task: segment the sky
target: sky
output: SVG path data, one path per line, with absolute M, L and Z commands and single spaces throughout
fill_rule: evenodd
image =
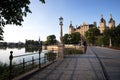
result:
M 60 34 L 59 18 L 62 17 L 63 17 L 63 35 L 67 33 L 68 33 L 69 25 L 70 25 L 70 21 L 72 21 L 72 25 L 75 26 L 77 25 L 78 26 L 84 23 L 92 24 L 95 20 L 97 22 L 97 26 L 99 26 L 99 22 L 101 17 L 101 14 L 103 14 L 103 17 L 106 21 L 107 26 L 110 18 L 110 14 L 112 14 L 113 18 L 116 22 L 116 24 L 117 26 L 120 22 L 120 0 L 45 0 L 46 2 L 47 3 L 43 4 L 37 0 L 30 0 L 31 2 L 30 6 L 29 4 L 30 9 L 32 12 L 32 14 L 29 13 L 27 16 L 28 17 L 24 17 L 24 21 L 22 24 L 22 26 L 10 25 L 6 25 L 4 29 L 4 34 L 3 34 L 5 43 L 6 42 L 25 42 L 26 38 L 28 40 L 39 40 L 39 36 L 42 41 L 46 41 L 46 37 L 50 35 L 55 35 L 57 40 L 59 40 Z

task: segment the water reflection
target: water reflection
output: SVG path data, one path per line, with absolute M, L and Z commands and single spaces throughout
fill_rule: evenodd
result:
M 25 47 L 25 52 L 37 52 L 39 50 L 38 47 Z
M 0 62 L 9 64 L 9 61 L 10 51 L 13 51 L 13 56 L 23 55 L 26 54 L 34 54 L 36 55 L 25 56 L 23 57 L 17 58 L 13 58 L 13 61 L 19 63 L 17 62 L 22 62 L 23 58 L 25 58 L 27 60 L 31 60 L 32 58 L 32 56 L 34 56 L 34 58 L 38 58 L 38 54 L 39 56 L 38 52 L 39 54 L 38 49 L 39 48 L 30 48 L 26 47 L 28 48 L 0 48 Z M 47 50 L 43 50 L 40 55 L 42 57 L 45 55 L 43 54 L 47 52 Z

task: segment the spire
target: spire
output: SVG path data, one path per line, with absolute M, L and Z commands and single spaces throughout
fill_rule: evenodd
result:
M 100 22 L 105 22 L 104 17 L 103 19 L 103 14 L 101 14 L 101 18 Z
M 109 23 L 114 22 L 113 17 L 112 19 L 112 14 L 110 14 L 110 18 Z
M 70 21 L 70 26 L 72 26 L 72 21 Z
M 101 14 L 101 18 L 103 18 L 103 14 Z
M 70 21 L 70 24 L 72 24 L 72 21 Z
M 110 14 L 110 18 L 112 18 L 112 14 Z

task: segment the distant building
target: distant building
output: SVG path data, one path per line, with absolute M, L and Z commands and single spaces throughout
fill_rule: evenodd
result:
M 97 28 L 100 30 L 100 33 L 103 33 L 106 28 L 106 22 L 104 18 L 103 19 L 103 15 L 101 15 L 100 24 L 101 25 Z
M 69 30 L 69 34 L 76 32 L 79 32 L 81 35 L 82 36 L 84 37 L 85 36 L 85 32 L 89 30 L 89 28 L 95 28 L 96 26 L 96 22 L 92 23 L 94 24 L 90 24 L 84 23 L 81 25 L 77 27 L 77 25 L 75 29 L 73 25 L 72 27 L 72 23 L 70 23 Z
M 70 22 L 69 29 L 69 34 L 76 32 L 79 32 L 83 38 L 85 36 L 85 32 L 89 30 L 91 28 L 96 28 L 97 27 L 97 23 L 95 22 L 92 24 L 83 23 L 83 24 L 77 27 L 76 25 L 76 29 L 72 24 L 72 22 Z M 115 20 L 113 20 L 111 13 L 110 15 L 110 19 L 108 23 L 108 27 L 106 26 L 106 22 L 104 18 L 103 19 L 103 15 L 101 15 L 100 24 L 99 22 L 100 26 L 99 24 L 98 28 L 99 29 L 101 34 L 103 33 L 105 29 L 109 28 L 110 29 L 115 27 Z

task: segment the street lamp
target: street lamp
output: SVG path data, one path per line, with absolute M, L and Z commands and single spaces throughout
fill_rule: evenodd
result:
M 62 29 L 63 23 L 63 18 L 61 17 L 59 18 L 60 24 L 59 22 L 60 28 L 60 42 L 62 45 L 63 41 L 62 37 L 63 33 Z

